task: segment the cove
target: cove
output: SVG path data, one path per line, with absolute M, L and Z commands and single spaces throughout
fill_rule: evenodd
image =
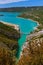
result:
M 10 23 L 19 25 L 20 28 L 20 32 L 25 33 L 21 35 L 21 37 L 18 42 L 19 48 L 17 54 L 17 58 L 21 57 L 20 56 L 20 52 L 22 51 L 22 47 L 26 40 L 27 34 L 31 34 L 29 33 L 31 32 L 35 29 L 33 28 L 37 26 L 37 23 L 32 20 L 22 19 L 24 18 L 18 18 L 17 16 L 21 14 L 17 12 L 0 12 L 0 14 L 4 15 L 5 16 L 0 16 L 0 21 L 2 21 Z

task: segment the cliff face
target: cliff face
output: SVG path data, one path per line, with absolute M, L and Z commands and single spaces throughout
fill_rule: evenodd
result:
M 23 45 L 23 50 L 19 61 L 17 65 L 43 65 L 43 30 L 41 31 L 40 31 L 36 33 L 32 34 L 29 36 L 28 36 L 24 46 Z
M 16 60 L 16 56 L 15 56 L 17 52 L 18 46 L 18 40 L 20 37 L 20 33 L 15 29 L 11 26 L 9 26 L 5 24 L 4 25 L 1 21 L 0 23 L 0 65 L 11 65 L 15 64 Z

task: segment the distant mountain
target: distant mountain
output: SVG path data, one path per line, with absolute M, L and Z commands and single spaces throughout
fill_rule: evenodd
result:
M 35 10 L 36 8 L 36 10 L 40 9 L 38 10 L 43 10 L 43 6 L 38 6 L 34 7 L 16 7 L 4 8 L 0 8 L 1 13 L 2 11 L 5 12 L 25 12 L 30 10 L 30 11 L 34 9 Z

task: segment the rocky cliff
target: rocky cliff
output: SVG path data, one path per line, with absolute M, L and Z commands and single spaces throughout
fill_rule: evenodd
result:
M 20 34 L 19 31 L 14 28 L 13 27 L 13 26 L 5 24 L 1 22 L 0 23 L 0 65 L 11 65 L 15 64 L 16 60 L 16 56 L 17 50 L 19 46 L 18 45 L 18 39 L 20 38 Z
M 20 59 L 17 65 L 43 65 L 43 30 L 38 32 L 37 32 L 33 34 L 31 34 L 28 36 L 26 41 L 24 45 L 23 46 L 23 51 L 22 51 Z

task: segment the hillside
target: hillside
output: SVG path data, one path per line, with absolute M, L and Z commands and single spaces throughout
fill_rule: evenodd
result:
M 23 51 L 22 51 L 20 59 L 17 65 L 43 65 L 43 30 L 41 31 L 40 31 L 36 33 L 31 34 L 28 36 L 26 41 L 24 45 L 23 46 Z
M 1 22 L 0 23 L 0 65 L 4 65 L 2 64 L 7 65 L 11 65 L 15 64 L 16 60 L 16 56 L 17 50 L 19 46 L 18 45 L 18 41 L 20 37 L 20 33 L 15 29 L 11 26 L 9 25 L 8 27 L 8 25 Z
M 35 7 L 17 7 L 5 8 L 0 8 L 0 11 L 3 12 L 26 12 L 27 10 L 27 12 L 32 10 L 33 8 L 34 10 L 38 9 L 43 11 L 43 6 L 37 6 Z

